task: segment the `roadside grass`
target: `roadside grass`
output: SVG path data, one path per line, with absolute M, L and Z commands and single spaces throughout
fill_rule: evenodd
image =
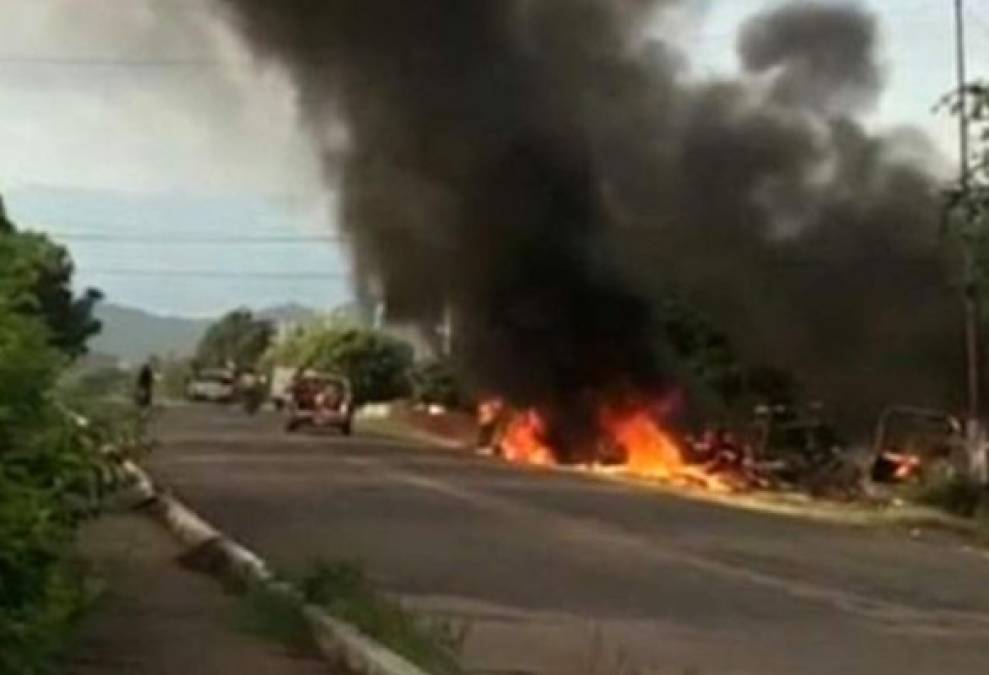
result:
M 375 588 L 360 565 L 352 562 L 314 562 L 305 574 L 289 581 L 296 593 L 284 589 L 260 587 L 249 588 L 243 597 L 237 616 L 237 625 L 248 633 L 278 642 L 292 653 L 312 654 L 316 649 L 316 640 L 304 611 L 304 604 L 318 606 L 331 616 L 354 626 L 362 633 L 382 644 L 432 675 L 464 675 L 458 657 L 467 634 L 466 626 L 452 621 L 431 619 L 417 614 Z
M 314 564 L 297 585 L 306 601 L 322 608 L 332 616 L 356 626 L 361 632 L 378 641 L 425 670 L 436 675 L 459 675 L 464 672 L 459 663 L 458 656 L 467 634 L 467 626 L 451 621 L 430 619 L 417 615 L 397 601 L 388 597 L 373 586 L 360 565 L 350 562 L 320 562 Z
M 960 519 L 970 525 L 973 534 L 983 542 L 989 540 L 989 488 L 966 476 L 957 474 L 936 477 L 912 488 L 906 496 L 913 501 Z
M 239 606 L 236 619 L 238 627 L 250 634 L 280 643 L 291 653 L 306 654 L 315 653 L 316 649 L 314 638 L 308 621 L 299 602 L 287 594 L 259 586 L 248 589 Z

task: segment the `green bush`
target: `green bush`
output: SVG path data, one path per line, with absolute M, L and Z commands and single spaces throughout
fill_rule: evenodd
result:
M 411 370 L 410 377 L 414 399 L 418 402 L 428 404 L 439 404 L 452 409 L 463 405 L 465 397 L 455 372 L 449 363 L 443 360 L 433 360 L 416 364 Z
M 940 509 L 957 516 L 965 518 L 972 518 L 989 519 L 989 488 L 970 478 L 962 475 L 953 475 L 936 479 L 917 488 L 913 498 L 920 503 Z
M 79 522 L 92 514 L 98 501 L 104 470 L 100 450 L 118 431 L 112 418 L 85 424 L 59 397 L 58 381 L 73 358 L 85 352 L 85 340 L 99 327 L 90 314 L 98 295 L 95 291 L 78 300 L 71 294 L 71 262 L 65 252 L 38 235 L 20 235 L 5 219 L 0 228 L 0 379 L 0 673 L 7 675 L 31 675 L 49 671 L 54 655 L 75 618 L 89 599 L 85 576 L 72 561 L 73 540 Z M 83 383 L 89 393 L 78 397 L 89 405 L 102 397 L 92 389 L 103 380 Z
M 302 607 L 295 597 L 261 586 L 249 588 L 243 599 L 237 619 L 239 627 L 252 634 L 277 641 L 293 653 L 308 654 L 315 652 L 315 643 L 313 634 Z
M 94 447 L 98 440 L 58 407 L 53 396 L 54 382 L 64 359 L 48 345 L 44 329 L 34 321 L 0 309 L 0 672 L 20 675 L 42 672 L 70 622 L 85 603 L 87 595 L 80 575 L 72 571 L 68 560 L 74 533 L 79 521 L 91 513 L 98 492 L 101 472 Z
M 21 675 L 45 672 L 75 619 L 87 605 L 90 598 L 86 581 L 71 558 L 75 530 L 81 519 L 91 514 L 100 473 L 79 453 L 70 431 L 65 437 L 66 445 L 47 446 L 0 462 L 0 672 Z M 45 434 L 54 442 L 53 434 Z
M 62 400 L 77 405 L 83 406 L 91 399 L 126 401 L 131 401 L 136 375 L 125 369 L 113 366 L 104 366 L 96 367 L 82 366 L 71 369 L 59 382 L 59 395 Z

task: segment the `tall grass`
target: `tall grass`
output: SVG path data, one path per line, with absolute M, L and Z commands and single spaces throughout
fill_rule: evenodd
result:
M 977 519 L 989 526 L 989 488 L 966 476 L 958 474 L 938 478 L 923 484 L 915 489 L 913 495 L 914 500 L 922 504 L 943 510 L 951 514 L 964 518 Z
M 414 613 L 395 600 L 385 595 L 373 586 L 360 566 L 350 562 L 320 563 L 315 564 L 299 583 L 299 588 L 307 601 L 323 608 L 331 615 L 355 626 L 363 632 L 427 671 L 439 675 L 459 675 L 463 672 L 457 658 L 466 637 L 466 626 L 443 620 L 429 620 Z
M 299 602 L 289 595 L 259 586 L 248 589 L 238 613 L 238 623 L 241 628 L 249 633 L 279 642 L 291 652 L 305 654 L 315 652 L 315 643 L 310 625 Z

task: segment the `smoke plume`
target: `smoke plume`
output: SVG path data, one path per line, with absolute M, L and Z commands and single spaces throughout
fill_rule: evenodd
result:
M 706 312 L 727 331 L 746 359 L 796 370 L 813 394 L 860 414 L 884 402 L 951 403 L 958 314 L 938 251 L 938 198 L 930 175 L 905 159 L 895 139 L 871 136 L 855 118 L 878 98 L 882 79 L 876 60 L 876 20 L 858 6 L 794 2 L 750 19 L 742 28 L 737 49 L 746 73 L 736 81 L 692 84 L 681 69 L 686 57 L 646 28 L 660 24 L 667 0 L 216 0 L 259 55 L 288 69 L 315 141 L 322 144 L 328 184 L 342 192 L 343 222 L 353 247 L 359 286 L 367 294 L 380 285 L 393 315 L 431 322 L 449 302 L 455 314 L 460 355 L 474 384 L 555 410 L 581 410 L 588 392 L 663 387 L 670 370 L 655 316 L 660 300 L 674 294 Z

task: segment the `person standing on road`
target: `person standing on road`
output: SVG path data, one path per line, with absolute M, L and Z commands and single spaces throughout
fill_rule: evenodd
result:
M 499 431 L 505 416 L 505 402 L 499 397 L 483 398 L 478 404 L 477 411 L 478 438 L 476 444 L 476 450 L 483 454 L 496 454 L 499 441 Z
M 152 362 L 150 359 L 143 364 L 138 373 L 135 394 L 135 399 L 139 409 L 143 412 L 149 411 L 153 402 L 153 392 L 155 376 Z

